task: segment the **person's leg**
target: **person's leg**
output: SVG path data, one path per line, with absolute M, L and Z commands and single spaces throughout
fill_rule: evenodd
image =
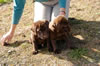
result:
M 49 6 L 43 4 L 39 2 L 35 2 L 34 9 L 34 22 L 35 22 L 39 20 L 45 19 L 49 21 L 50 21 L 51 13 L 52 8 Z
M 52 20 L 59 15 L 60 9 L 59 4 L 56 4 L 53 9 L 51 20 Z M 66 3 L 66 18 L 68 19 L 69 12 L 70 0 L 67 0 Z
M 71 0 L 67 0 L 66 3 L 66 17 L 68 20 L 69 13 L 70 1 Z

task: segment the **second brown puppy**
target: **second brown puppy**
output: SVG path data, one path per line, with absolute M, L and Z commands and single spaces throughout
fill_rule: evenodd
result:
M 54 53 L 58 54 L 59 52 L 60 54 L 60 50 L 57 48 L 56 44 L 56 40 L 59 40 L 64 39 L 66 41 L 66 45 L 68 45 L 65 47 L 70 48 L 70 42 L 69 38 L 70 30 L 70 26 L 68 20 L 63 16 L 59 16 L 57 17 L 52 21 L 51 21 L 49 25 L 50 33 L 50 38 L 53 48 Z

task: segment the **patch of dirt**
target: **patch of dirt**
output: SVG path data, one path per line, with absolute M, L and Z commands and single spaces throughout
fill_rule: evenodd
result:
M 54 53 L 49 53 L 46 48 L 42 49 L 39 54 L 35 55 L 32 55 L 32 45 L 27 42 L 27 41 L 30 37 L 30 31 L 29 29 L 32 23 L 33 19 L 33 10 L 34 12 L 32 0 L 28 0 L 25 7 L 23 15 L 18 26 L 17 27 L 15 35 L 12 41 L 11 40 L 11 45 L 5 47 L 0 45 L 0 63 L 4 65 L 6 64 L 15 65 L 19 65 L 26 66 L 30 65 L 39 66 L 44 66 L 48 65 L 53 66 L 85 66 L 89 65 L 91 66 L 95 66 L 100 64 L 100 1 L 98 0 L 71 0 L 70 9 L 69 17 L 69 21 L 71 25 L 72 29 L 72 36 L 71 40 L 74 45 L 78 47 L 87 48 L 88 50 L 89 51 L 87 56 L 82 56 L 82 58 L 77 60 L 75 60 L 71 58 L 69 58 L 68 53 L 72 50 L 63 50 L 61 54 L 57 55 L 53 54 Z M 5 4 L 0 6 L 0 39 L 4 33 L 5 34 L 8 30 L 9 30 L 11 21 L 13 7 L 13 3 L 9 3 L 11 4 Z

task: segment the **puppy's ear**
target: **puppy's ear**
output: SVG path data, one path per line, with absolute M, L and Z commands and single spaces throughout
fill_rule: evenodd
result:
M 48 26 L 49 25 L 49 21 L 47 20 L 45 20 L 45 24 Z
M 68 32 L 72 31 L 71 30 L 71 27 L 69 22 L 65 17 L 64 20 L 66 24 Z
M 55 31 L 56 27 L 56 24 L 53 24 L 51 28 L 52 31 Z
M 64 16 L 61 21 L 63 24 L 68 24 L 68 21 Z
M 56 24 L 55 23 L 51 26 L 54 28 L 56 28 Z

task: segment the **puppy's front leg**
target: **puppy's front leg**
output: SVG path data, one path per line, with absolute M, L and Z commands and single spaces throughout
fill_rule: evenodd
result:
M 53 52 L 53 50 L 50 40 L 50 38 L 48 38 L 47 41 L 47 47 L 49 52 Z
M 33 53 L 34 55 L 38 53 L 38 51 L 37 44 L 35 43 L 37 43 L 33 32 L 32 31 L 31 38 L 31 42 L 33 46 Z
M 53 48 L 55 54 L 58 54 L 62 52 L 58 49 L 57 48 L 56 44 L 56 40 L 52 40 L 51 38 L 51 41 Z
M 33 47 L 33 53 L 34 55 L 38 53 L 38 49 L 37 46 L 36 41 L 32 41 Z

